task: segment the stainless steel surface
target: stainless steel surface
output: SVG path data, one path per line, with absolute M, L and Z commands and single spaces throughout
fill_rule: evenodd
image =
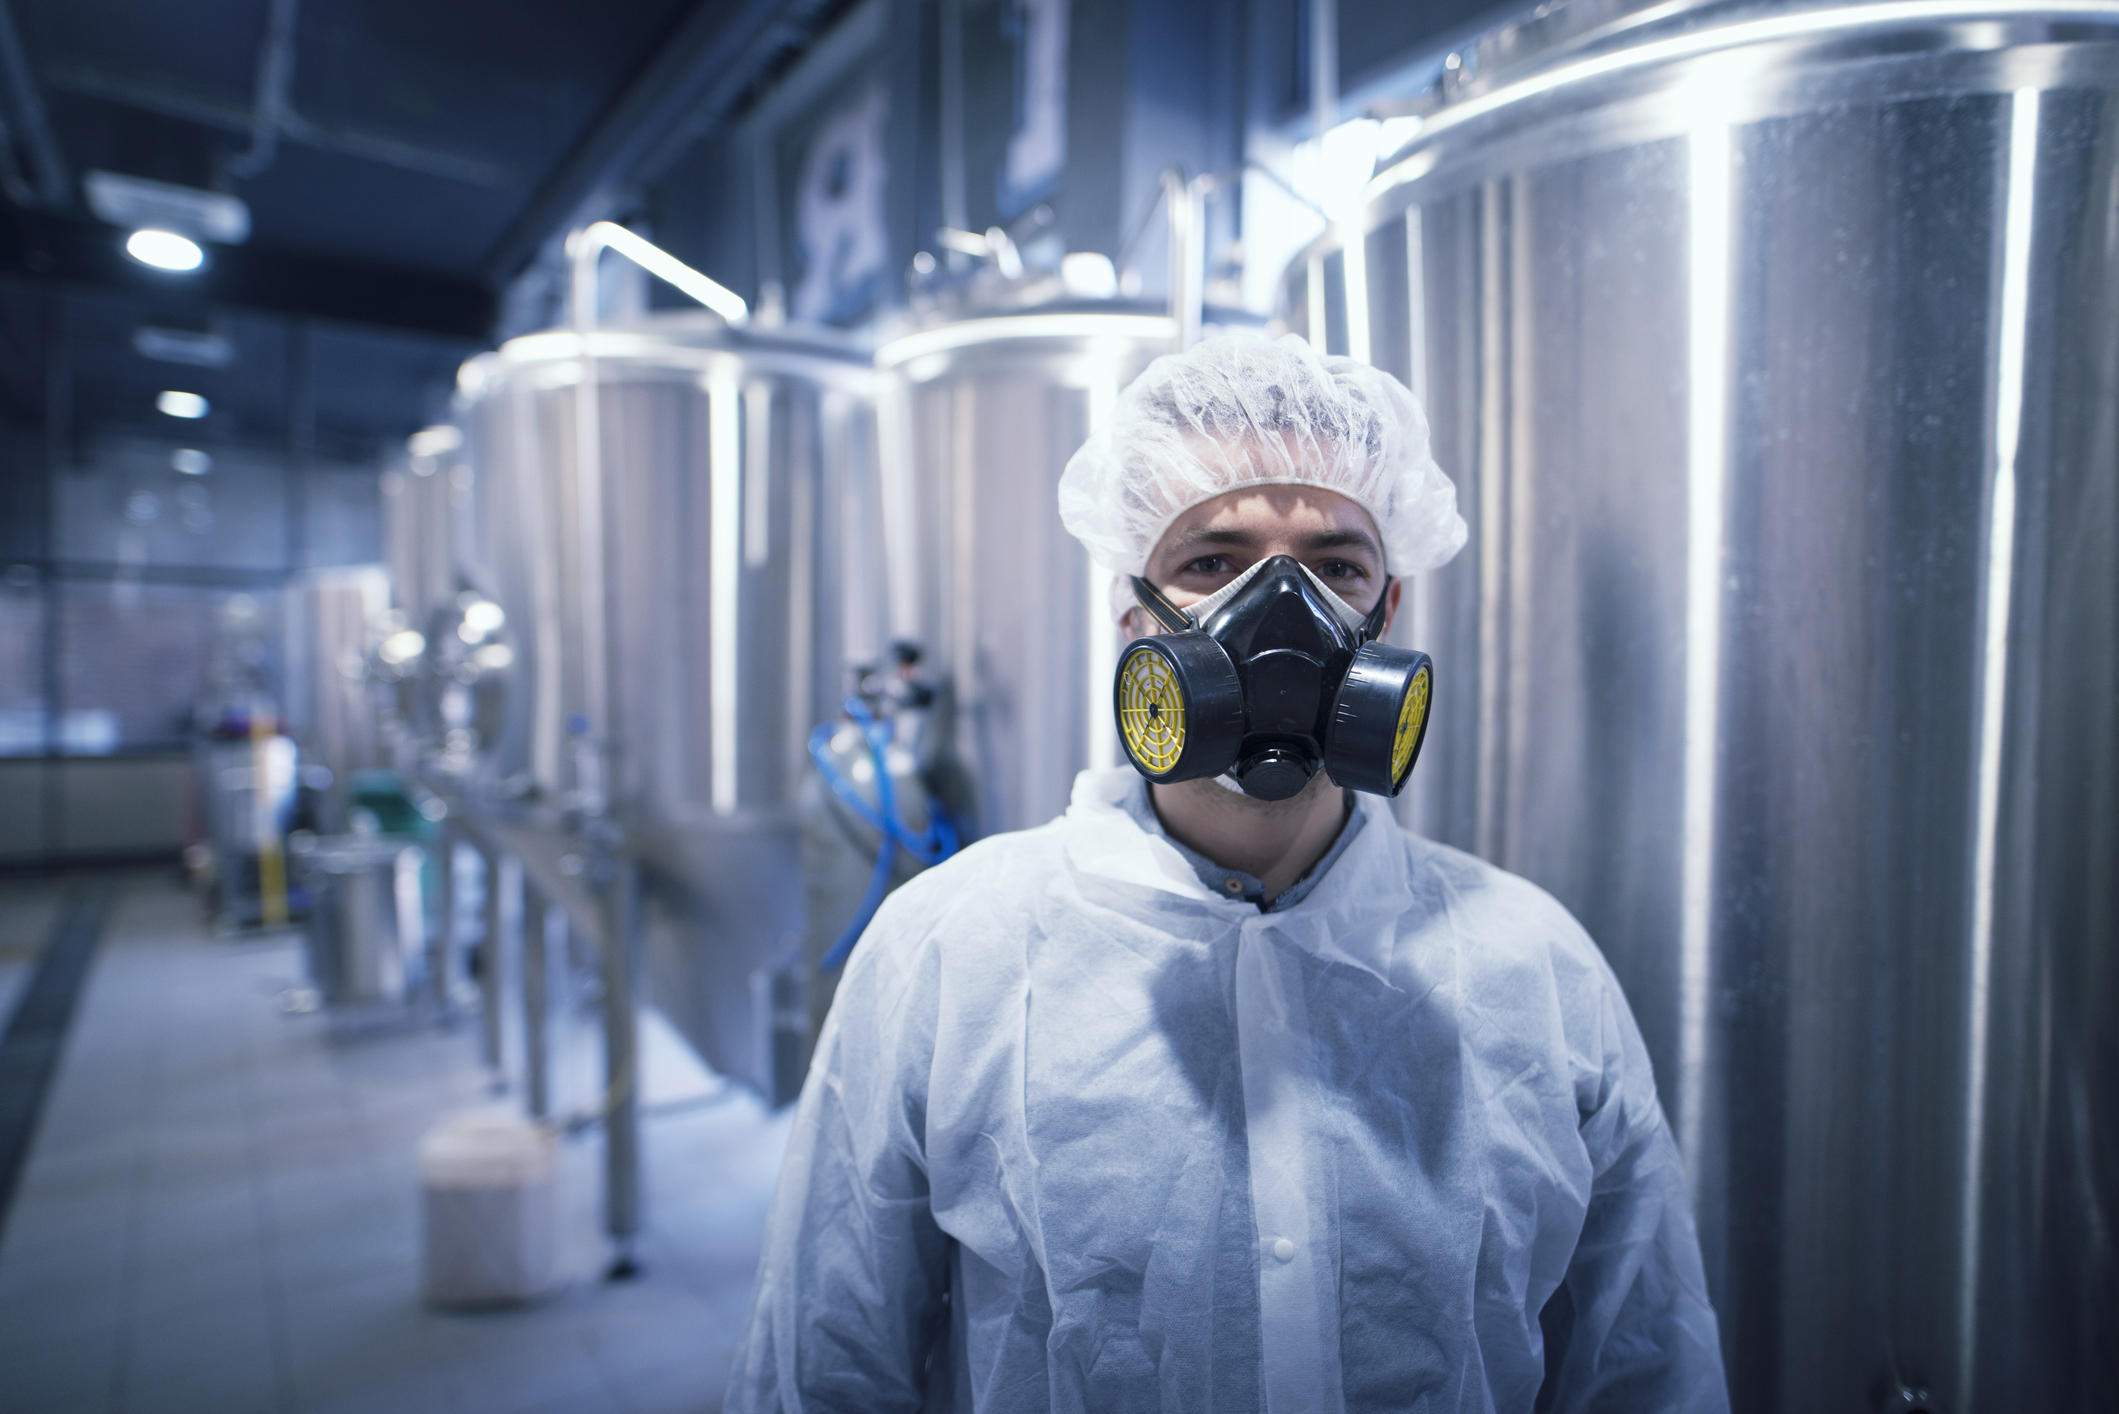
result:
M 406 1001 L 408 976 L 427 939 L 421 893 L 422 849 L 399 838 L 359 833 L 316 838 L 294 856 L 295 874 L 313 894 L 306 935 L 310 976 L 327 1003 L 338 1009 L 368 1010 L 396 1008 Z
M 708 316 L 659 316 L 640 325 L 528 336 L 466 366 L 462 379 L 471 480 L 462 576 L 504 609 L 512 658 L 504 719 L 461 783 L 475 813 L 504 815 L 517 830 L 567 833 L 604 810 L 620 830 L 617 849 L 643 869 L 647 993 L 719 1071 L 761 1085 L 750 981 L 800 930 L 795 808 L 808 729 L 836 713 L 848 662 L 877 656 L 886 625 L 873 445 L 873 376 L 865 353 L 818 335 L 743 332 Z M 579 411 L 584 346 L 594 355 L 601 539 L 585 545 Z M 601 624 L 590 629 L 581 567 L 602 557 Z
M 491 846 L 480 847 L 484 867 L 483 930 L 477 952 L 480 1001 L 481 1059 L 495 1088 L 505 1086 L 505 1017 L 507 954 L 520 951 L 507 945 L 510 929 L 520 930 L 522 918 L 522 874 L 520 863 Z
M 1418 826 L 1543 883 L 1588 925 L 1627 987 L 1686 1155 L 1738 1410 L 1868 1410 L 1886 1387 L 1926 1387 L 1954 1412 L 2118 1408 L 2119 1055 L 2106 1039 L 2119 1002 L 2119 904 L 2109 883 L 2119 835 L 2119 349 L 2119 7 L 1943 4 L 1820 7 L 1558 5 L 1468 51 L 1424 109 L 1424 128 L 1371 185 L 1366 216 L 1295 263 L 1284 289 L 1292 323 L 1399 374 L 1424 396 L 1474 535 L 1462 558 L 1415 588 L 1401 632 L 1435 654 L 1438 696 L 1410 811 Z
M 367 661 L 375 626 L 388 603 L 389 579 L 381 570 L 368 568 L 316 571 L 289 585 L 286 594 L 286 719 L 298 741 L 304 763 L 322 766 L 332 774 L 331 784 L 319 793 L 319 826 L 326 831 L 342 830 L 346 780 L 353 772 L 386 765 L 376 698 L 377 687 L 369 677 Z
M 877 364 L 890 375 L 880 408 L 894 634 L 922 644 L 933 670 L 952 679 L 959 703 L 958 749 L 972 772 L 977 812 L 968 834 L 980 835 L 1038 825 L 1063 812 L 1078 770 L 1119 760 L 1108 695 L 1119 644 L 1108 606 L 1109 585 L 1059 523 L 1055 493 L 1065 463 L 1145 364 L 1175 346 L 1177 323 L 1163 314 L 1091 308 L 1039 310 L 957 320 L 900 337 L 878 349 Z
M 458 591 L 458 509 L 464 500 L 464 481 L 454 455 L 410 454 L 404 463 L 384 472 L 381 479 L 384 551 L 390 571 L 391 605 L 403 615 L 403 624 L 426 635 L 437 615 L 453 605 Z
M 453 985 L 460 938 L 458 910 L 460 901 L 457 874 L 457 834 L 443 825 L 432 839 L 437 878 L 436 925 L 428 935 L 424 968 L 427 999 L 437 1017 L 452 1017 L 454 1008 Z
M 540 892 L 525 889 L 522 959 L 522 994 L 524 1014 L 524 1057 L 526 1101 L 530 1115 L 541 1119 L 551 1117 L 550 1043 L 552 962 L 554 953 L 565 956 L 566 912 L 552 905 Z
M 606 1149 L 605 1224 L 617 1250 L 613 1275 L 631 1275 L 635 1241 L 643 1227 L 644 1194 L 641 1180 L 640 1071 L 637 1005 L 606 1010 L 604 1029 L 605 1097 L 601 1114 Z M 605 997 L 636 997 L 639 987 L 641 943 L 639 878 L 636 865 L 620 860 L 600 896 L 598 939 L 602 986 Z

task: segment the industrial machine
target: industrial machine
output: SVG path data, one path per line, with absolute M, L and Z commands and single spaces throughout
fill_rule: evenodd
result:
M 2106 1037 L 2119 1001 L 2119 903 L 2108 884 L 2119 809 L 2119 422 L 2119 268 L 2111 196 L 2119 180 L 2119 6 L 1552 4 L 1449 57 L 1406 145 L 1379 165 L 1362 214 L 1319 241 L 1285 276 L 1285 310 L 1314 342 L 1391 369 L 1423 396 L 1473 535 L 1460 559 L 1412 588 L 1407 631 L 1438 661 L 1433 726 L 1411 808 L 1415 825 L 1544 884 L 1590 928 L 1633 1000 L 1688 1167 L 1737 1410 L 2100 1408 L 2119 1384 L 2119 1285 L 2109 1221 L 2119 1206 L 2119 1062 Z

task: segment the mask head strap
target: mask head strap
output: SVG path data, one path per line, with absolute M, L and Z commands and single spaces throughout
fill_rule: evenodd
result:
M 1131 581 L 1141 606 L 1169 633 L 1179 633 L 1193 629 L 1195 624 L 1185 611 L 1174 604 L 1146 579 L 1139 576 L 1132 576 Z
M 1389 599 L 1389 590 L 1393 580 L 1387 575 L 1375 605 L 1362 625 L 1361 631 L 1365 639 L 1372 641 L 1380 638 L 1386 625 Z

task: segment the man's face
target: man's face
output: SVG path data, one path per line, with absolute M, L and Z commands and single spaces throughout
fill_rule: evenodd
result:
M 1294 557 L 1355 609 L 1370 613 L 1386 586 L 1385 562 L 1376 526 L 1367 511 L 1338 493 L 1311 486 L 1282 485 L 1237 489 L 1189 508 L 1169 527 L 1151 554 L 1144 577 L 1180 607 L 1202 600 L 1259 561 L 1281 553 Z M 1128 611 L 1123 625 L 1135 637 L 1155 631 L 1153 621 L 1138 607 Z M 1391 582 L 1388 614 L 1395 612 L 1401 585 Z

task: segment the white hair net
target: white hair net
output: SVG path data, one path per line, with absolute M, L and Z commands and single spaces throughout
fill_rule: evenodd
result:
M 1179 515 L 1198 503 L 1239 488 L 1283 484 L 1313 485 L 1342 494 L 1369 511 L 1382 537 L 1388 572 L 1402 576 L 1445 564 L 1464 545 L 1468 531 L 1456 508 L 1455 487 L 1430 456 L 1428 421 L 1413 394 L 1389 374 L 1345 357 L 1317 355 L 1300 337 L 1237 332 L 1210 338 L 1189 351 L 1157 358 L 1121 395 L 1112 415 L 1070 460 L 1057 489 L 1062 522 L 1099 565 L 1120 574 L 1142 574 L 1155 545 Z

